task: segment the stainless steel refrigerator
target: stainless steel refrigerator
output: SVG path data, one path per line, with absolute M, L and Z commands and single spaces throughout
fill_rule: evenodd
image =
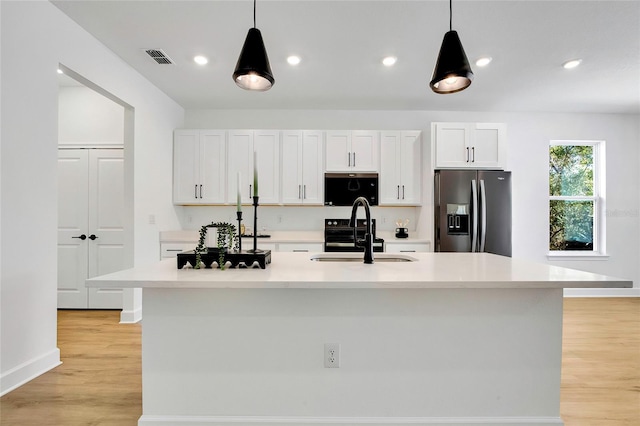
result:
M 510 257 L 512 252 L 511 233 L 511 171 L 464 170 L 436 170 L 435 175 L 434 204 L 435 216 L 435 252 L 486 252 Z

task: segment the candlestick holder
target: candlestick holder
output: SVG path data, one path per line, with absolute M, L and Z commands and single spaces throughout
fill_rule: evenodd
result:
M 259 196 L 253 196 L 254 216 L 253 238 L 253 248 L 252 250 L 248 250 L 248 252 L 253 253 L 262 253 L 262 250 L 257 249 L 257 229 L 258 231 L 257 222 L 257 212 Z
M 236 211 L 237 215 L 238 227 L 237 229 L 238 233 L 238 252 L 242 252 L 242 238 L 241 229 L 242 215 L 242 211 Z

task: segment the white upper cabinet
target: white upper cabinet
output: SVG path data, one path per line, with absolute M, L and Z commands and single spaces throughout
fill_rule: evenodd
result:
M 506 126 L 501 123 L 432 123 L 432 130 L 435 146 L 435 168 L 469 168 L 504 169 L 506 165 Z
M 311 131 L 291 130 L 282 132 L 282 180 L 282 204 L 292 204 L 323 205 L 323 154 L 324 150 L 323 139 L 323 131 Z
M 229 153 L 228 160 L 228 185 L 227 202 L 234 205 L 237 201 L 237 177 L 239 172 L 241 185 L 240 192 L 243 204 L 252 204 L 254 191 L 254 151 L 256 151 L 258 178 L 258 192 L 260 204 L 279 204 L 280 132 L 276 130 L 228 130 L 228 147 Z
M 380 191 L 380 205 L 420 205 L 421 201 L 421 131 L 382 131 L 380 135 L 380 175 L 379 179 Z
M 366 172 L 379 172 L 379 132 L 375 131 L 326 131 L 326 165 L 325 170 L 328 172 L 355 172 L 359 171 Z
M 208 204 L 221 203 L 225 202 L 226 155 L 225 132 L 221 130 L 176 130 L 174 134 L 174 178 L 173 199 L 175 204 Z

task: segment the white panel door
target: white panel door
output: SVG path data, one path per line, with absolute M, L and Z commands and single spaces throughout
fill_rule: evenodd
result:
M 74 308 L 87 307 L 87 289 L 84 284 L 88 274 L 88 216 L 87 212 L 88 200 L 88 150 L 73 149 L 75 150 L 60 150 L 58 158 L 58 278 L 58 308 Z
M 351 167 L 351 131 L 326 131 L 326 166 L 325 170 L 328 172 L 339 172 L 350 171 Z
M 58 173 L 58 308 L 99 308 L 122 309 L 122 290 L 89 289 L 85 288 L 85 280 L 91 277 L 123 269 L 124 265 L 123 226 L 124 199 L 123 162 L 123 153 L 121 149 L 105 150 L 73 149 L 59 150 Z
M 124 167 L 123 151 L 118 149 L 110 150 L 95 150 L 89 150 L 89 202 L 88 206 L 89 228 L 88 244 L 89 250 L 89 263 L 88 278 L 113 272 L 124 269 L 124 182 Z M 110 289 L 88 288 L 88 308 L 122 308 L 122 289 Z
M 402 131 L 399 147 L 399 154 L 400 162 L 398 166 L 400 173 L 400 198 L 402 204 L 411 205 L 419 205 L 421 201 L 422 175 L 421 172 L 421 144 L 420 131 Z
M 200 193 L 201 198 L 200 203 L 224 203 L 226 196 L 225 190 L 226 186 L 226 136 L 224 130 L 204 130 L 200 132 L 199 154 L 198 152 L 199 161 L 200 183 L 202 186 Z
M 465 168 L 470 167 L 470 149 L 471 129 L 469 123 L 435 123 L 435 168 Z
M 355 171 L 376 172 L 379 170 L 379 162 L 378 158 L 379 150 L 379 137 L 377 131 L 353 131 L 351 137 L 351 170 Z
M 241 179 L 241 185 L 240 192 L 243 204 L 252 204 L 253 170 L 252 166 L 253 146 L 253 131 L 249 130 L 230 130 L 228 133 L 228 174 L 229 178 L 227 184 L 227 202 L 235 205 L 237 201 L 237 175 L 240 171 Z
M 283 131 L 282 136 L 282 165 L 281 170 L 282 176 L 281 183 L 282 191 L 281 196 L 283 204 L 301 204 L 303 201 L 302 197 L 303 167 L 303 136 L 302 131 L 295 130 Z
M 254 130 L 253 148 L 256 153 L 258 174 L 259 194 L 259 204 L 276 204 L 280 203 L 280 132 L 272 130 Z
M 309 204 L 324 205 L 324 180 L 323 163 L 324 153 L 323 132 L 319 131 L 303 131 L 302 160 L 302 196 L 304 204 Z
M 173 199 L 174 203 L 179 204 L 192 204 L 200 202 L 199 185 L 200 185 L 198 156 L 199 154 L 199 132 L 196 130 L 176 130 L 174 136 L 174 159 L 173 170 L 174 176 Z
M 380 142 L 380 165 L 379 188 L 379 199 L 381 205 L 389 204 L 394 205 L 400 203 L 401 197 L 400 189 L 401 183 L 400 173 L 401 165 L 400 151 L 399 149 L 401 136 L 399 131 L 386 131 L 381 133 Z

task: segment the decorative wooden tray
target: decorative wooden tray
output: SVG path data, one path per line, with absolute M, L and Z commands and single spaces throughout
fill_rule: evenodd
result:
M 252 251 L 228 252 L 224 253 L 224 258 L 225 264 L 230 263 L 232 268 L 250 268 L 257 262 L 261 269 L 265 269 L 267 264 L 271 263 L 271 250 L 261 250 L 255 253 Z M 177 254 L 177 268 L 181 269 L 188 264 L 194 267 L 196 263 L 196 256 L 195 251 L 188 251 Z M 208 251 L 200 255 L 201 261 L 204 265 L 205 269 L 211 269 L 214 263 L 220 268 L 218 264 L 220 255 L 218 251 Z

